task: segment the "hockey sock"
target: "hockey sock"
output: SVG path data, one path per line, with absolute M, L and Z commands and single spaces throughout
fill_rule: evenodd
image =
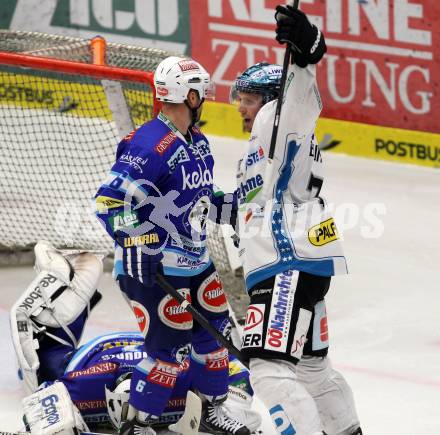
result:
M 190 369 L 193 386 L 198 390 L 210 401 L 221 400 L 226 397 L 228 389 L 229 363 L 227 349 L 219 347 L 217 341 L 212 338 L 207 331 L 198 331 L 193 341 L 193 348 L 191 354 L 191 362 Z

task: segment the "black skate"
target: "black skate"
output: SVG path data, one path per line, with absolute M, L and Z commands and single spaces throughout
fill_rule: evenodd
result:
M 119 435 L 156 435 L 156 432 L 149 426 L 147 426 L 141 423 L 139 423 L 135 420 L 129 420 L 131 421 L 127 421 L 123 422 L 121 427 L 118 432 Z
M 221 404 L 214 405 L 206 401 L 202 414 L 199 432 L 205 432 L 216 435 L 250 435 L 250 430 L 244 425 L 234 418 L 229 416 Z

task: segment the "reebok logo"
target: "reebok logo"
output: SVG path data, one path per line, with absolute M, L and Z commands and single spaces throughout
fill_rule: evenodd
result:
M 31 291 L 20 305 L 19 308 L 25 309 L 26 311 L 32 309 L 36 300 L 43 297 L 41 295 L 42 288 L 46 288 L 51 284 L 57 281 L 57 278 L 50 274 L 48 274 L 40 281 L 33 291 Z

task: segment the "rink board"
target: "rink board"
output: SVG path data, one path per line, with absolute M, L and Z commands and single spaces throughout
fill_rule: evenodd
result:
M 372 158 L 399 163 L 412 164 L 430 167 L 440 167 L 440 134 L 394 128 L 325 118 L 321 118 L 318 122 L 316 131 L 318 140 L 321 144 L 321 148 L 353 156 Z M 202 118 L 204 122 L 203 131 L 208 135 L 226 136 L 239 139 L 247 139 L 250 135 L 242 132 L 240 116 L 235 106 L 229 104 L 206 102 Z

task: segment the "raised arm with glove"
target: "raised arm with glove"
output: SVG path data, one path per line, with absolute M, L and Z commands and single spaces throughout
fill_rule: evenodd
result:
M 310 23 L 307 17 L 303 12 L 288 5 L 287 6 L 279 5 L 276 9 L 275 19 L 277 23 L 276 34 L 276 40 L 281 44 L 287 43 L 291 46 L 292 54 L 291 60 L 295 62 L 299 66 L 303 68 L 310 64 L 315 64 L 319 62 L 327 50 L 323 33 L 314 25 Z

